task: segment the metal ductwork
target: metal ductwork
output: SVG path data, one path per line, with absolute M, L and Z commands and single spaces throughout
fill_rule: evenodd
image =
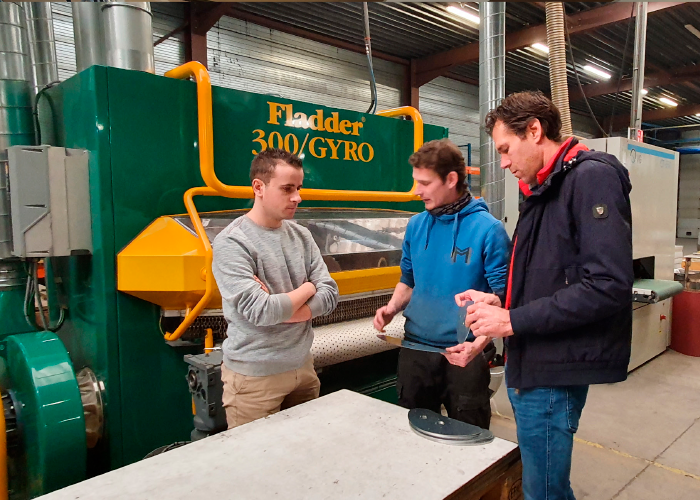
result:
M 630 128 L 628 138 L 635 139 L 637 131 L 641 129 L 642 125 L 642 102 L 643 96 L 642 92 L 644 85 L 646 39 L 648 6 L 648 2 L 637 2 L 635 6 L 636 15 L 635 24 L 635 40 L 633 70 L 632 101 Z
M 107 65 L 120 68 L 138 70 L 151 73 L 155 73 L 152 28 L 152 14 L 149 2 L 110 2 L 101 4 L 106 44 L 106 55 Z
M 102 24 L 102 19 L 101 6 L 99 3 L 87 2 L 71 2 L 76 58 L 77 71 L 80 72 L 96 64 L 102 65 L 106 65 L 106 58 L 104 52 L 104 36 Z
M 497 154 L 493 141 L 484 128 L 485 117 L 489 111 L 496 108 L 505 96 L 505 2 L 483 2 L 479 4 L 481 23 L 479 39 L 479 101 L 480 123 L 480 151 L 481 195 L 487 203 L 490 212 L 496 219 L 503 220 L 505 209 L 505 173 L 500 167 L 500 160 Z
M 558 2 L 546 2 L 546 18 L 547 40 L 549 51 L 549 70 L 552 101 L 559 110 L 561 115 L 562 127 L 561 132 L 564 137 L 572 136 L 573 132 L 569 104 L 566 51 L 565 20 L 563 3 Z
M 8 163 L 7 148 L 14 145 L 32 145 L 34 140 L 34 133 L 32 117 L 32 97 L 30 81 L 29 57 L 23 9 L 21 5 L 16 3 L 0 2 L 0 9 L 0 80 L 0 259 L 4 259 L 12 256 L 12 235 L 8 179 Z
M 125 2 L 109 1 L 107 2 L 76 2 L 72 3 L 77 70 L 81 71 L 95 64 L 155 73 L 152 28 L 152 15 L 149 2 Z
M 29 52 L 31 63 L 31 84 L 35 94 L 48 84 L 58 81 L 58 69 L 55 39 L 53 25 L 53 19 L 50 2 L 23 2 L 29 45 Z

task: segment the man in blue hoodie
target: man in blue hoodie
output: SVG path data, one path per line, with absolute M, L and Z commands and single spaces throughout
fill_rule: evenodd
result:
M 459 149 L 448 139 L 427 142 L 410 157 L 417 193 L 425 204 L 426 210 L 410 219 L 405 234 L 401 264 L 402 276 L 388 304 L 376 311 L 374 327 L 381 332 L 397 313 L 405 309 L 405 339 L 442 348 L 455 347 L 458 343 L 457 331 L 461 313 L 454 297 L 467 289 L 499 294 L 505 290 L 510 242 L 502 223 L 490 215 L 485 203 L 472 197 L 465 183 L 466 171 L 464 159 Z M 489 398 L 490 371 L 484 350 L 494 353 L 493 345 L 487 337 L 476 339 L 472 336 L 453 350 L 466 354 L 469 362 L 463 367 L 453 365 L 441 354 L 405 349 L 399 354 L 397 387 L 400 405 L 407 408 L 425 408 L 439 413 L 443 403 L 450 417 L 484 428 L 489 428 L 491 414 Z

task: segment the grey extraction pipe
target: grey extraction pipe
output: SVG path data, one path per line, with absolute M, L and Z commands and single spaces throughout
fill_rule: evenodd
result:
M 17 3 L 1 2 L 0 7 L 0 79 L 0 260 L 12 257 L 12 234 L 8 185 L 8 163 L 7 148 L 14 145 L 33 145 L 34 133 L 32 117 L 32 97 L 30 81 L 29 54 L 25 29 L 23 7 Z M 3 265 L 1 270 L 3 274 L 7 271 Z
M 35 94 L 48 84 L 58 81 L 58 69 L 51 3 L 47 2 L 23 2 L 28 36 L 31 65 L 31 84 Z
M 80 72 L 94 65 L 106 65 L 106 59 L 104 51 L 104 32 L 102 22 L 101 4 L 93 2 L 80 2 L 76 1 L 71 3 L 73 22 L 73 28 L 75 44 L 76 60 L 77 72 Z
M 632 102 L 630 126 L 628 133 L 628 139 L 636 139 L 637 130 L 640 130 L 642 125 L 642 104 L 643 96 L 642 92 L 644 85 L 646 39 L 648 6 L 647 2 L 636 2 L 635 11 L 636 16 L 635 23 L 635 39 L 633 69 Z
M 479 50 L 479 103 L 480 125 L 480 151 L 481 195 L 487 204 L 490 212 L 496 219 L 503 220 L 505 211 L 505 171 L 500 168 L 500 160 L 492 139 L 485 131 L 484 124 L 487 113 L 498 106 L 505 96 L 505 2 L 481 2 L 479 5 L 480 19 Z
M 565 20 L 563 2 L 546 2 L 546 20 L 547 42 L 549 50 L 549 70 L 552 101 L 560 111 L 562 124 L 561 136 L 568 137 L 573 135 L 569 102 L 566 53 Z
M 152 28 L 152 15 L 149 2 L 128 2 L 109 1 L 107 2 L 72 2 L 73 20 L 75 43 L 77 70 L 81 71 L 93 65 L 102 65 L 155 73 Z
M 152 15 L 149 2 L 121 2 L 111 1 L 101 4 L 104 26 L 106 59 L 107 65 L 119 68 L 138 70 L 155 74 L 152 26 Z

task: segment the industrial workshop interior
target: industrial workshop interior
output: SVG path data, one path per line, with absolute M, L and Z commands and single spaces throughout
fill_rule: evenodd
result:
M 595 2 L 237 2 L 102 2 L 0 2 L 0 499 L 233 499 L 698 500 L 700 492 L 700 2 Z

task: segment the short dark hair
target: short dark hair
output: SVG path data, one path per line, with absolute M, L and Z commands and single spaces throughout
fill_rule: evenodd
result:
M 250 174 L 251 183 L 254 179 L 258 179 L 268 184 L 278 164 L 282 162 L 286 163 L 296 168 L 303 169 L 302 161 L 298 156 L 280 148 L 270 148 L 258 153 L 251 163 Z
M 555 142 L 561 142 L 561 117 L 560 112 L 553 102 L 540 91 L 526 91 L 512 94 L 505 98 L 497 108 L 490 111 L 485 118 L 485 129 L 491 136 L 497 121 L 501 121 L 508 129 L 523 139 L 528 126 L 534 119 L 538 119 L 547 138 Z
M 415 168 L 427 168 L 435 171 L 445 183 L 449 172 L 456 172 L 458 177 L 457 189 L 462 194 L 466 189 L 465 179 L 466 177 L 466 168 L 464 158 L 462 153 L 456 145 L 448 139 L 432 140 L 424 144 L 415 152 L 409 157 L 409 163 Z

